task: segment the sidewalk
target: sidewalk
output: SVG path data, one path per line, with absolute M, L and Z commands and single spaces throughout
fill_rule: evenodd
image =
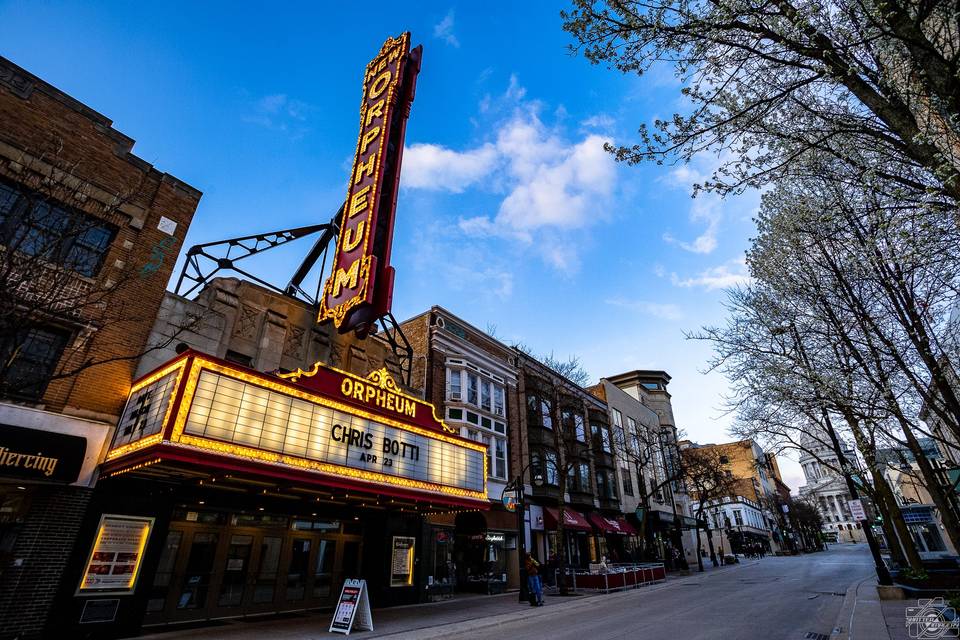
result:
M 444 601 L 373 610 L 374 632 L 354 631 L 349 635 L 364 638 L 384 638 L 425 640 L 514 622 L 520 617 L 527 619 L 550 615 L 562 607 L 566 609 L 588 607 L 599 598 L 608 600 L 627 597 L 637 592 L 648 592 L 674 587 L 692 579 L 698 579 L 755 563 L 743 561 L 738 565 L 715 568 L 709 565 L 702 575 L 694 567 L 689 575 L 668 574 L 666 582 L 623 591 L 601 594 L 584 593 L 566 597 L 547 594 L 544 607 L 534 608 L 520 601 L 516 591 L 493 596 L 478 595 L 463 596 Z M 343 638 L 341 634 L 327 633 L 333 612 L 322 612 L 255 617 L 222 621 L 215 626 L 186 628 L 144 634 L 141 638 L 155 640 L 257 640 L 267 636 L 276 640 L 311 640 L 319 638 Z
M 847 591 L 830 640 L 893 640 L 908 639 L 905 627 L 902 636 L 891 636 L 876 588 L 876 577 L 872 576 L 851 585 Z

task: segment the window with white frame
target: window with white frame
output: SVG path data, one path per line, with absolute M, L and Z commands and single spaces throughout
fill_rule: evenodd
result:
M 506 458 L 507 444 L 505 438 L 494 438 L 494 471 L 490 474 L 497 478 L 504 479 L 507 477 L 507 465 Z
M 491 383 L 486 380 L 482 380 L 480 384 L 481 396 L 481 408 L 487 411 L 492 411 L 491 394 Z
M 505 392 L 504 387 L 496 384 L 493 384 L 493 413 L 498 416 L 505 416 Z
M 467 402 L 474 405 L 478 405 L 478 386 L 479 380 L 477 375 L 467 371 Z
M 461 401 L 463 397 L 462 394 L 462 373 L 460 369 L 447 368 L 448 388 L 448 400 L 457 401 Z
M 506 424 L 495 421 L 471 411 L 459 408 L 451 407 L 447 409 L 447 419 L 464 421 L 470 424 L 461 427 L 460 435 L 467 439 L 483 443 L 487 449 L 487 464 L 488 476 L 495 479 L 503 480 L 507 478 L 506 443 Z

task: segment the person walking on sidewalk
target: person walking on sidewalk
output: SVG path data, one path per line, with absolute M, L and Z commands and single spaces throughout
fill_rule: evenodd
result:
M 538 570 L 540 565 L 530 552 L 528 553 L 525 562 L 525 566 L 528 579 L 528 588 L 530 596 L 530 606 L 543 606 L 543 600 L 542 587 Z

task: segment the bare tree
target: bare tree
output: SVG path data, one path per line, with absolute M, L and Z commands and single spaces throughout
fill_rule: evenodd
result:
M 167 347 L 181 331 L 191 328 L 200 318 L 191 318 L 163 344 L 98 353 L 90 349 L 93 335 L 107 331 L 117 335 L 153 323 L 152 307 L 144 307 L 137 298 L 138 289 L 155 277 L 162 264 L 175 260 L 174 236 L 154 247 L 148 262 L 136 264 L 115 258 L 115 238 L 128 218 L 123 212 L 127 205 L 147 198 L 143 176 L 117 193 L 106 194 L 80 177 L 80 165 L 64 160 L 61 140 L 54 138 L 48 149 L 22 161 L 22 183 L 0 181 L 0 394 L 11 398 L 38 399 L 49 381 L 70 378 L 89 369 L 112 362 L 137 360 L 148 350 Z M 46 358 L 44 364 L 33 360 L 39 352 Z
M 559 589 L 561 594 L 566 594 L 569 588 L 565 580 L 566 570 L 570 563 L 565 537 L 566 496 L 573 492 L 596 494 L 590 469 L 592 459 L 589 415 L 584 404 L 584 396 L 588 393 L 580 383 L 565 376 L 556 367 L 556 360 L 552 364 L 536 358 L 521 344 L 514 349 L 530 361 L 525 378 L 527 397 L 528 422 L 538 422 L 544 426 L 545 440 L 531 441 L 531 465 L 535 473 L 543 474 L 547 485 L 555 486 L 558 505 L 557 533 L 560 547 L 558 555 Z M 544 367 L 555 375 L 535 372 L 537 365 Z
M 708 506 L 715 501 L 735 495 L 738 480 L 726 472 L 726 464 L 719 450 L 712 448 L 702 448 L 694 445 L 683 449 L 681 453 L 681 461 L 683 476 L 695 505 L 698 570 L 702 572 L 704 568 L 700 551 L 701 541 L 701 524 L 705 522 L 704 515 Z M 713 545 L 712 531 L 708 526 L 707 535 L 710 557 L 715 559 L 716 555 Z
M 613 436 L 616 456 L 637 470 L 637 490 L 646 515 L 640 522 L 641 553 L 645 558 L 652 559 L 650 555 L 652 544 L 651 530 L 648 526 L 652 503 L 674 505 L 674 488 L 683 483 L 683 469 L 677 449 L 677 441 L 680 437 L 670 429 L 661 428 L 658 420 L 656 424 L 635 423 L 634 428 L 615 431 Z

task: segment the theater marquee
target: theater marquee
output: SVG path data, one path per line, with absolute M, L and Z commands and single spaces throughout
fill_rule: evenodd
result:
M 406 123 L 414 95 L 416 79 L 420 67 L 421 47 L 410 50 L 410 33 L 404 33 L 400 37 L 387 39 L 376 57 L 367 66 L 363 82 L 363 95 L 360 112 L 360 131 L 356 148 L 332 271 L 325 285 L 320 304 L 319 321 L 331 320 L 342 334 L 354 329 L 363 338 L 377 319 L 390 311 L 394 273 L 390 263 L 390 250 Z
M 435 416 L 432 405 L 401 392 L 385 368 L 365 378 L 316 364 L 311 371 L 279 376 L 263 374 L 191 351 L 134 385 L 106 462 L 119 471 L 136 465 L 195 459 L 216 466 L 235 468 L 237 461 L 249 464 L 250 471 L 266 475 L 296 473 L 299 480 L 337 486 L 354 486 L 363 489 L 459 505 L 486 506 L 486 449 L 482 444 L 460 438 Z

